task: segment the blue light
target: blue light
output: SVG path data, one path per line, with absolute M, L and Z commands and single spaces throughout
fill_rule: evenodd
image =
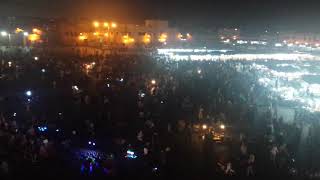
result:
M 80 171 L 83 172 L 84 172 L 85 168 L 85 167 L 82 163 Z
M 47 127 L 45 126 L 39 126 L 38 129 L 40 132 L 44 132 L 47 131 Z
M 126 157 L 129 158 L 133 159 L 137 158 L 137 157 L 133 151 L 129 150 L 127 150 L 127 154 Z
M 28 96 L 31 96 L 32 94 L 33 93 L 29 90 L 24 93 Z

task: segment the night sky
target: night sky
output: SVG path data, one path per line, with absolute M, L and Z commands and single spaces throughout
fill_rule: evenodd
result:
M 128 22 L 139 23 L 148 18 L 167 19 L 174 25 L 193 26 L 235 26 L 254 29 L 276 28 L 280 29 L 289 30 L 293 29 L 317 32 L 320 30 L 320 2 L 309 0 L 215 0 L 0 0 L 0 16 L 29 16 L 52 17 L 71 17 L 108 18 L 116 20 L 119 22 Z

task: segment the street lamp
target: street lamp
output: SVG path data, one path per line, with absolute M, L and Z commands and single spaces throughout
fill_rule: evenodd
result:
M 203 130 L 206 130 L 207 129 L 207 125 L 205 124 L 203 124 L 202 127 Z
M 109 27 L 109 23 L 108 22 L 104 22 L 104 27 L 108 28 Z
M 112 21 L 111 26 L 112 28 L 116 28 L 117 26 L 117 24 L 113 22 Z
M 32 92 L 29 90 L 24 93 L 29 97 L 32 95 Z
M 2 31 L 1 33 L 1 37 L 2 35 L 3 37 L 8 35 L 9 34 L 5 31 Z
M 100 24 L 98 21 L 94 21 L 93 24 L 94 27 L 97 28 L 101 25 Z

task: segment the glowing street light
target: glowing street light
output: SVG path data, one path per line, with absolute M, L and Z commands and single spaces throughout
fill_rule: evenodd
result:
M 151 84 L 155 85 L 156 84 L 156 80 L 152 79 L 154 80 L 151 80 Z
M 16 28 L 15 33 L 19 33 L 24 31 L 24 30 L 20 28 Z
M 111 26 L 112 28 L 116 28 L 117 26 L 117 24 L 113 22 L 112 21 Z
M 151 36 L 149 34 L 145 34 L 143 38 L 143 41 L 145 44 L 149 44 L 151 41 Z
M 207 129 L 207 125 L 205 124 L 203 124 L 202 127 L 203 130 L 206 130 Z
M 42 31 L 36 28 L 33 28 L 32 32 L 35 34 L 39 35 L 43 32 Z
M 221 124 L 220 127 L 223 131 L 225 129 L 225 125 L 223 124 Z
M 167 37 L 168 37 L 166 33 L 162 33 L 159 38 L 158 41 L 162 43 L 165 43 L 167 41 Z
M 93 24 L 94 27 L 97 28 L 101 25 L 100 24 L 98 21 L 94 21 Z
M 33 42 L 38 41 L 36 40 L 40 40 L 40 36 L 37 34 L 30 34 L 28 37 L 29 40 Z
M 37 61 L 40 59 L 38 57 L 34 57 L 34 60 Z
M 86 40 L 87 38 L 87 36 L 83 35 L 79 35 L 78 39 L 82 41 Z
M 129 44 L 134 43 L 135 40 L 127 35 L 125 35 L 121 38 L 123 39 L 123 43 L 125 44 Z
M 1 33 L 1 37 L 2 35 L 3 37 L 8 35 L 9 34 L 5 31 L 2 31 Z
M 29 90 L 24 93 L 29 97 L 32 95 L 32 92 Z

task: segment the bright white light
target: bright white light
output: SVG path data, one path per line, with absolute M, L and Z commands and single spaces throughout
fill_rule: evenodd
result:
M 203 55 L 195 55 L 191 54 L 193 55 L 171 55 L 168 57 L 172 60 L 179 61 L 185 61 L 189 60 L 194 61 L 216 61 L 220 60 L 224 61 L 231 60 L 244 60 L 248 61 L 263 60 L 267 60 L 265 59 L 272 60 L 278 60 L 293 61 L 302 60 L 300 61 L 309 60 L 320 60 L 320 59 L 315 56 L 308 54 L 241 54 L 223 55 L 225 54 L 217 55 L 209 55 L 211 54 Z
M 203 124 L 202 127 L 203 130 L 206 130 L 207 129 L 207 125 L 205 124 Z
M 156 83 L 157 82 L 153 79 L 152 81 L 151 79 L 151 84 L 155 85 Z
M 29 90 L 24 93 L 28 96 L 31 96 L 32 94 L 33 93 Z
M 238 40 L 237 43 L 240 44 L 247 44 L 248 42 L 249 41 Z
M 198 69 L 197 73 L 200 74 L 201 74 L 201 69 Z
M 40 59 L 38 57 L 34 57 L 34 60 L 38 61 L 36 60 Z
M 1 34 L 1 36 L 7 36 L 9 34 L 5 31 L 2 31 Z
M 266 45 L 267 43 L 268 42 L 260 41 L 250 41 L 250 44 L 262 45 Z
M 282 44 L 281 43 L 277 43 L 276 42 L 275 47 L 282 47 Z
M 41 72 L 45 73 L 47 71 L 45 69 L 41 69 Z
M 78 91 L 80 89 L 76 86 L 72 86 L 72 89 Z
M 221 124 L 223 125 L 220 125 L 221 130 L 222 129 L 225 129 L 225 125 Z
M 28 32 L 24 32 L 23 34 L 24 36 L 28 36 L 30 34 Z
M 227 39 L 222 42 L 224 43 L 230 43 L 230 39 Z

